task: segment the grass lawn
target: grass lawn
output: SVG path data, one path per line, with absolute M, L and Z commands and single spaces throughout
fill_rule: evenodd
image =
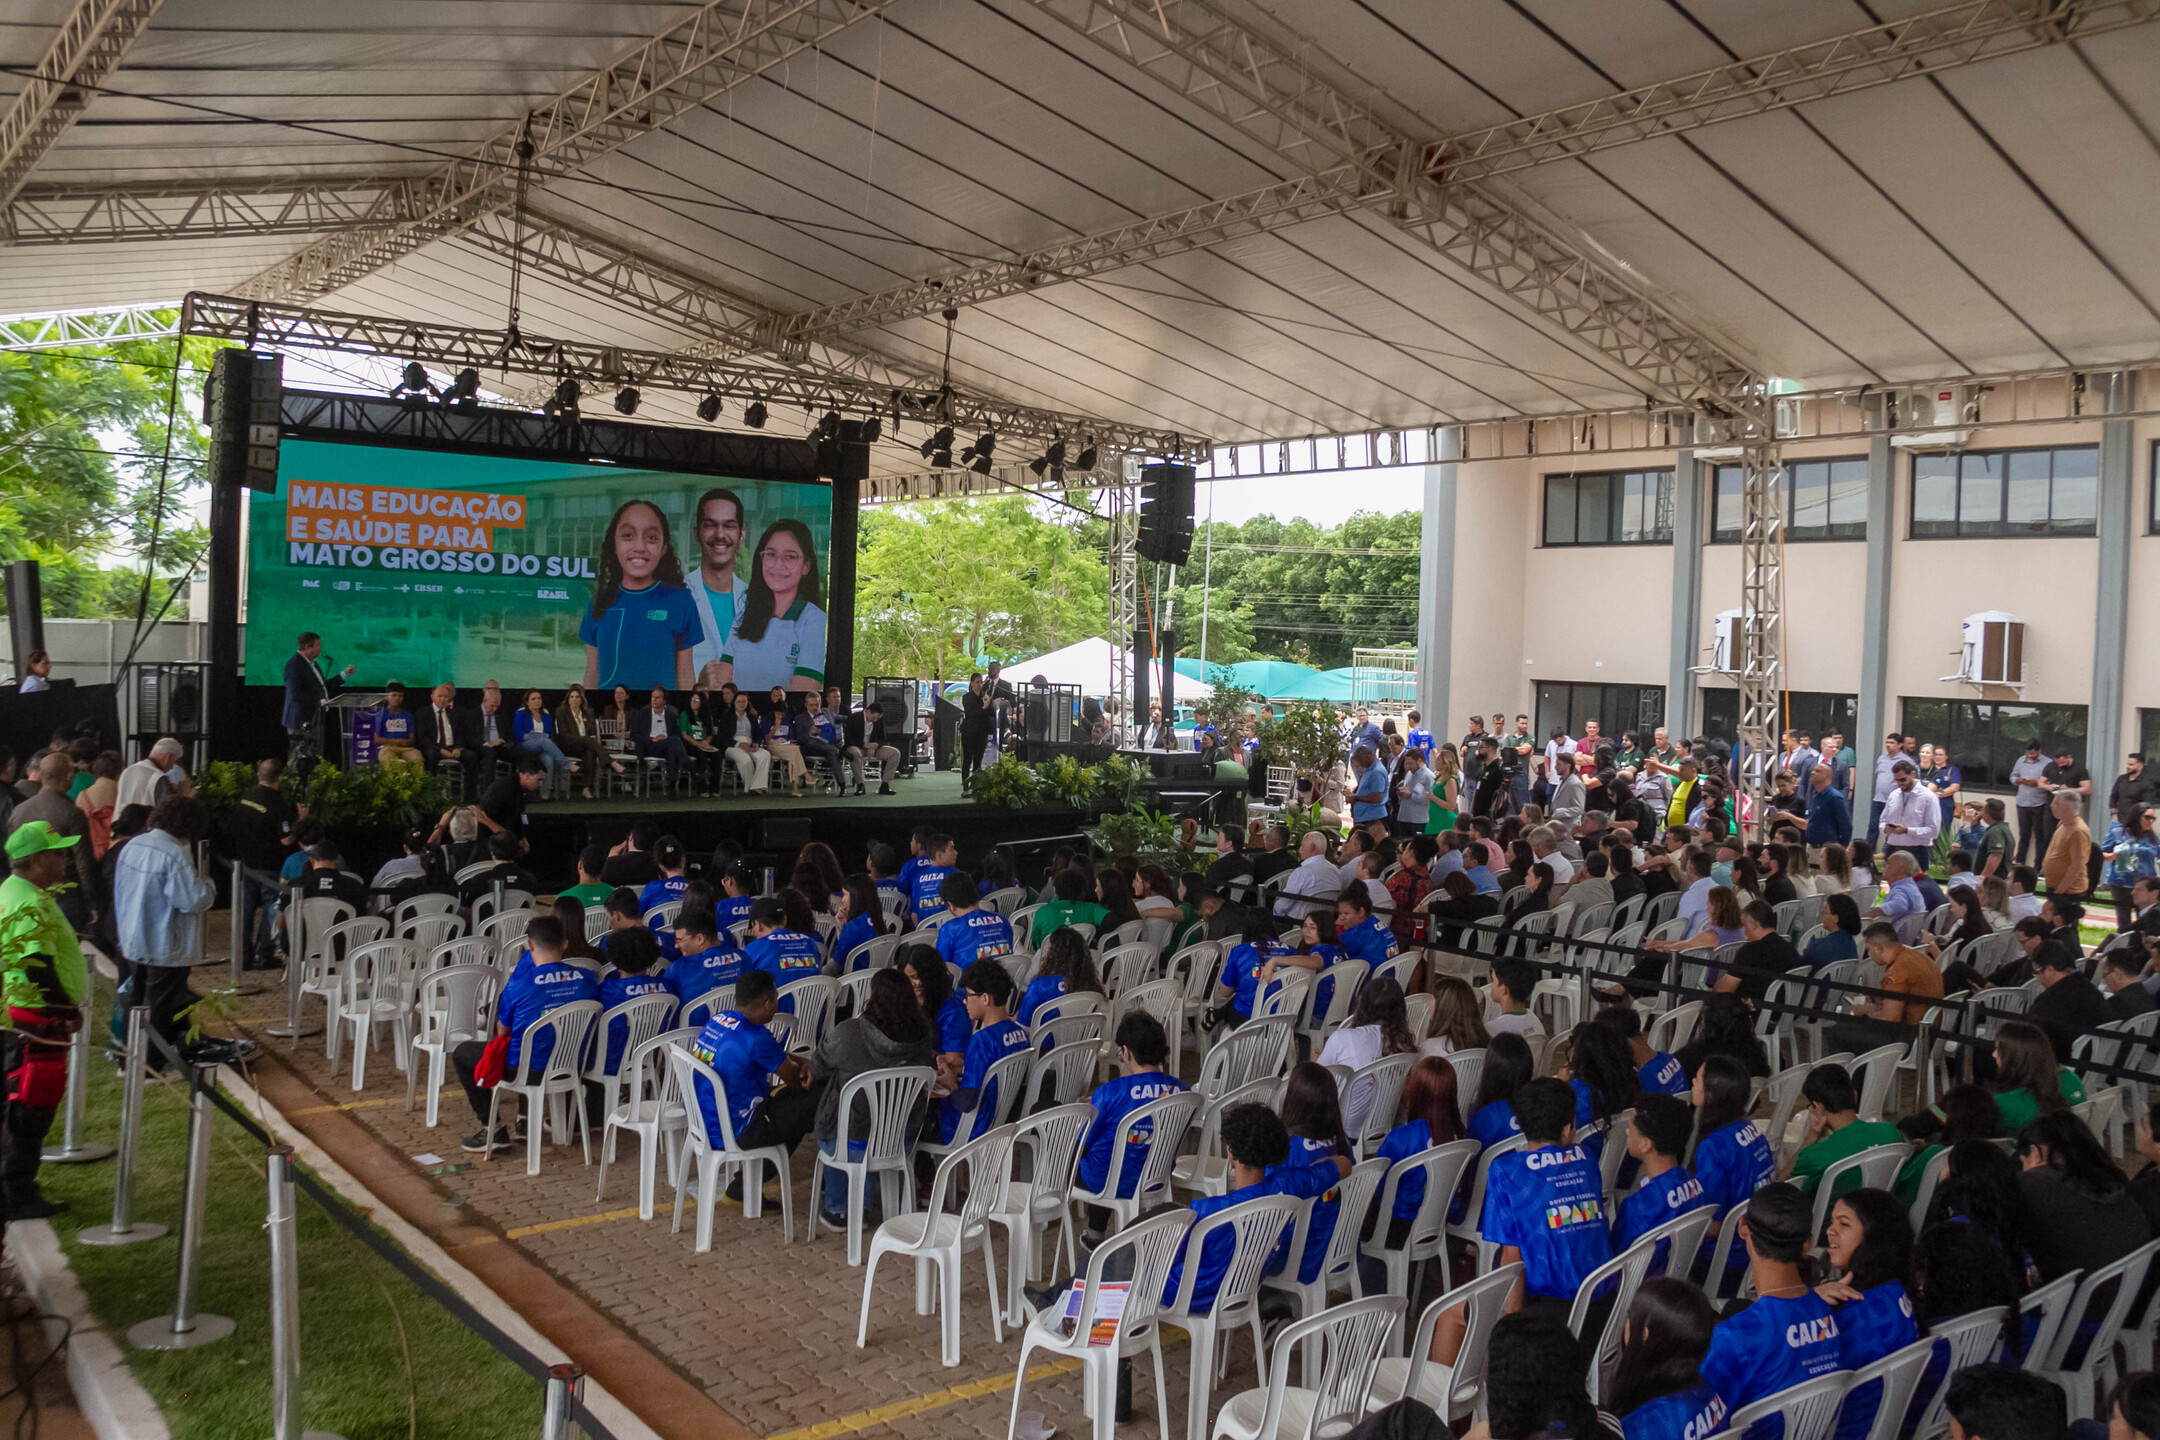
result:
M 305 1425 L 356 1440 L 400 1440 L 411 1435 L 472 1440 L 527 1440 L 539 1432 L 543 1386 L 471 1333 L 302 1194 L 298 1204 Z M 164 1412 L 176 1440 L 260 1440 L 271 1433 L 269 1270 L 264 1163 L 258 1143 L 222 1114 L 216 1118 L 197 1307 L 239 1322 L 232 1337 L 202 1349 L 176 1352 L 132 1351 L 129 1363 Z M 168 1225 L 167 1237 L 122 1248 L 85 1247 L 74 1240 L 79 1229 L 109 1220 L 115 1165 L 43 1166 L 40 1178 L 47 1195 L 69 1202 L 70 1210 L 52 1222 L 100 1320 L 124 1347 L 127 1328 L 141 1320 L 170 1313 L 175 1295 L 187 1109 L 184 1083 L 153 1078 L 146 1090 L 144 1126 L 135 1177 L 134 1218 Z M 121 1087 L 115 1068 L 93 1050 L 85 1135 L 109 1141 L 117 1137 Z M 111 1007 L 111 987 L 99 984 L 97 1039 Z

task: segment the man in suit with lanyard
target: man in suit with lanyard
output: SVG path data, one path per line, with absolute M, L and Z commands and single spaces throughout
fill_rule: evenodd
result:
M 746 514 L 740 497 L 730 489 L 716 487 L 703 493 L 697 505 L 695 531 L 700 557 L 699 572 L 688 588 L 703 628 L 703 637 L 692 650 L 693 673 L 705 678 L 708 685 L 717 688 L 717 678 L 706 673 L 709 667 L 718 665 L 748 593 L 748 580 L 737 573 L 736 563 L 745 534 Z
M 284 670 L 284 704 L 282 722 L 290 738 L 288 766 L 305 775 L 320 758 L 320 727 L 323 705 L 355 672 L 356 667 L 349 665 L 336 676 L 325 678 L 317 664 L 322 648 L 321 637 L 312 631 L 297 636 L 296 653 L 288 658 Z

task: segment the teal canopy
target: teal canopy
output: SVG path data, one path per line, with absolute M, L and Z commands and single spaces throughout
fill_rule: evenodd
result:
M 1301 699 L 1347 702 L 1350 692 L 1348 669 L 1325 672 L 1292 662 L 1273 660 L 1247 661 L 1229 665 L 1210 664 L 1204 667 L 1196 658 L 1180 657 L 1175 663 L 1179 676 L 1215 682 L 1225 681 L 1240 688 L 1252 690 L 1269 700 Z

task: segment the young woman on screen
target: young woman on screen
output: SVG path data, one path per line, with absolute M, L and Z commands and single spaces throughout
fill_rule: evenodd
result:
M 708 669 L 711 684 L 733 683 L 745 690 L 779 689 L 814 692 L 823 690 L 827 622 L 814 543 L 809 528 L 800 520 L 782 519 L 767 526 L 756 546 L 748 589 L 719 662 Z
M 704 632 L 674 551 L 666 516 L 649 501 L 631 500 L 616 509 L 602 541 L 594 596 L 578 630 L 586 649 L 585 685 L 605 689 L 621 685 L 640 691 L 656 685 L 686 691 L 692 683 L 692 651 Z

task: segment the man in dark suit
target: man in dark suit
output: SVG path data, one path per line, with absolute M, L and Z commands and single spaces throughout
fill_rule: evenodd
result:
M 306 631 L 297 637 L 296 653 L 289 657 L 284 668 L 284 701 L 282 721 L 290 739 L 288 766 L 304 774 L 320 759 L 322 708 L 328 697 L 338 692 L 357 669 L 349 665 L 335 676 L 325 678 L 317 664 L 322 648 L 320 635 Z
M 447 765 L 456 765 L 464 772 L 465 794 L 476 793 L 476 770 L 480 757 L 470 741 L 469 728 L 462 713 L 455 707 L 456 687 L 444 682 L 433 688 L 428 708 L 416 717 L 414 740 L 429 770 L 438 770 Z
M 660 758 L 664 761 L 667 784 L 671 793 L 679 775 L 688 762 L 688 751 L 681 735 L 678 709 L 667 702 L 667 690 L 657 686 L 651 692 L 650 704 L 633 712 L 626 723 L 640 759 Z

